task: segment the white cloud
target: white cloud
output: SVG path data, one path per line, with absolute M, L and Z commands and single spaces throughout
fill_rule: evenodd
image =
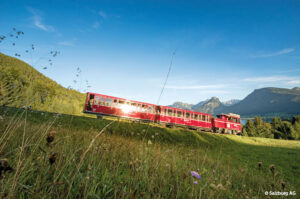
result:
M 100 16 L 105 19 L 107 18 L 107 14 L 103 11 L 99 11 L 98 14 Z
M 261 58 L 272 57 L 281 55 L 288 54 L 295 51 L 295 49 L 293 48 L 286 48 L 284 49 L 283 49 L 279 51 L 274 52 L 270 52 L 266 53 L 266 52 L 259 53 L 255 55 L 252 55 L 249 57 L 254 58 Z
M 296 80 L 292 80 L 287 82 L 287 84 L 300 84 L 300 79 Z
M 166 86 L 167 89 L 195 89 L 199 90 L 212 89 L 218 89 L 227 87 L 226 85 L 220 84 L 218 85 L 200 85 L 184 86 Z
M 32 18 L 31 16 L 32 21 L 35 26 L 36 27 L 44 31 L 53 32 L 55 31 L 54 27 L 50 25 L 46 25 L 46 24 L 42 22 L 43 20 L 41 16 L 42 15 L 40 10 L 29 7 L 28 6 L 28 11 L 32 14 Z
M 100 23 L 97 21 L 91 26 L 96 29 L 99 27 Z
M 273 82 L 284 81 L 293 79 L 291 77 L 281 76 L 267 76 L 263 77 L 256 77 L 246 78 L 241 81 L 250 82 Z
M 74 46 L 74 41 L 60 41 L 62 42 L 58 42 L 57 44 L 65 46 Z

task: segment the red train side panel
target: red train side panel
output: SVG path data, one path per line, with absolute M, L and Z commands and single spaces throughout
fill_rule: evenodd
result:
M 114 97 L 100 94 L 92 93 L 88 93 L 84 111 L 86 113 L 88 113 L 100 115 L 106 115 L 113 116 L 130 118 L 134 119 L 138 119 L 154 121 L 155 117 L 155 106 L 156 105 L 147 103 L 130 100 L 129 100 L 122 98 Z
M 157 106 L 156 119 L 157 122 L 161 123 L 165 123 L 169 125 L 190 126 L 191 127 L 207 129 L 211 129 L 211 118 L 212 118 L 211 114 L 195 112 L 196 111 L 190 111 L 177 108 L 175 108 L 164 106 Z
M 139 120 L 144 120 L 167 124 L 167 125 L 186 126 L 197 129 L 212 130 L 215 132 L 231 133 L 236 134 L 241 132 L 240 116 L 236 114 L 225 114 L 217 115 L 217 118 L 213 118 L 211 114 L 203 113 L 175 108 L 164 106 L 157 106 L 153 104 L 141 102 L 105 95 L 93 93 L 87 93 L 86 104 L 85 102 L 84 112 L 89 114 L 104 115 L 129 118 Z

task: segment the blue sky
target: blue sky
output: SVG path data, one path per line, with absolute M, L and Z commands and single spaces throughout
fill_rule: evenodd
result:
M 206 1 L 164 1 L 160 0 L 138 1 L 102 1 L 98 0 L 72 1 L 59 0 L 55 1 L 32 1 L 0 0 L 0 35 L 8 36 L 0 45 L 0 52 L 14 56 L 16 52 L 22 56 L 19 58 L 34 66 L 36 69 L 65 87 L 70 86 L 83 92 L 87 89 L 86 79 L 90 86 L 89 91 L 147 102 L 156 103 L 167 74 L 173 52 L 176 51 L 168 81 L 159 104 L 167 105 L 177 101 L 196 103 L 216 95 L 223 101 L 234 99 L 242 99 L 255 89 L 266 87 L 275 87 L 292 88 L 300 85 L 300 1 Z M 25 32 L 17 39 L 8 35 L 14 34 L 13 28 Z M 50 51 L 60 51 L 59 56 L 51 57 Z M 34 51 L 30 48 L 34 43 Z M 77 68 L 81 71 L 78 75 Z

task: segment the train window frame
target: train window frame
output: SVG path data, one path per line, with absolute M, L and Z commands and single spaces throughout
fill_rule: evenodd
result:
M 173 110 L 172 109 L 168 109 L 167 112 L 167 113 L 169 117 L 173 117 Z
M 136 107 L 137 103 L 133 102 L 131 102 L 130 104 L 130 108 L 131 107 L 133 111 L 137 111 L 137 105 Z
M 94 99 L 94 105 L 98 105 L 99 103 L 99 96 L 96 95 Z
M 198 114 L 194 114 L 194 118 L 192 119 L 197 120 L 198 120 Z
M 99 105 L 103 106 L 105 102 L 105 99 L 102 95 L 100 98 Z
M 177 111 L 177 117 L 180 118 L 182 117 L 182 111 Z
M 148 107 L 148 113 L 152 113 L 152 106 L 150 104 Z
M 143 104 L 142 103 L 141 110 L 142 108 L 141 112 L 143 113 L 147 113 L 147 109 L 148 109 L 147 105 Z
M 137 104 L 137 112 L 141 112 L 141 104 Z
M 111 98 L 106 98 L 105 101 L 105 106 L 110 107 L 111 107 L 113 103 L 113 99 Z
M 188 119 L 190 119 L 191 114 L 188 112 L 185 113 L 185 118 Z

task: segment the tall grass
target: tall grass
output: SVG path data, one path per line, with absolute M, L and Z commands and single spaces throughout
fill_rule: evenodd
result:
M 254 146 L 252 137 L 249 142 L 243 138 L 235 136 L 226 136 L 204 133 L 199 133 L 182 129 L 167 129 L 159 127 L 146 125 L 112 120 L 104 120 L 100 121 L 96 119 L 7 108 L 0 108 L 0 114 L 3 118 L 0 122 L 0 146 L 1 162 L 6 161 L 13 171 L 2 172 L 0 183 L 0 197 L 15 198 L 238 198 L 265 197 L 264 192 L 272 190 L 276 191 L 291 190 L 299 191 L 299 142 L 280 141 L 280 147 L 275 147 L 278 140 L 268 140 L 273 146 L 265 146 L 263 141 L 258 140 L 262 143 Z M 194 171 L 200 173 L 201 179 L 194 178 L 189 172 Z M 276 165 L 273 171 L 268 167 L 272 164 Z M 257 162 L 262 162 L 260 168 Z M 291 166 L 297 167 L 295 171 Z

